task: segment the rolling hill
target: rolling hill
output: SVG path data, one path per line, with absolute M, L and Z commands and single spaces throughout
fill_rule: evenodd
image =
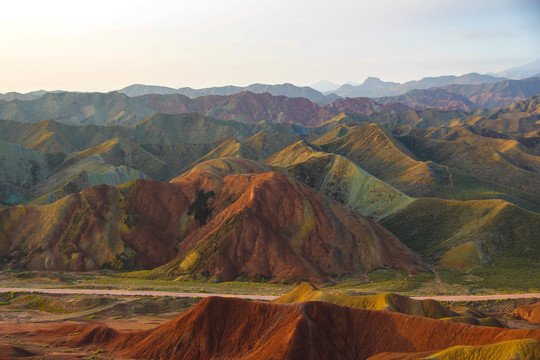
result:
M 105 268 L 159 267 L 147 275 L 172 278 L 200 276 L 231 280 L 241 276 L 258 279 L 319 281 L 348 274 L 354 276 L 380 267 L 402 268 L 408 271 L 424 270 L 418 259 L 395 237 L 374 222 L 349 210 L 283 174 L 272 172 L 253 173 L 254 168 L 260 172 L 265 168 L 241 159 L 229 158 L 202 164 L 170 183 L 139 180 L 117 187 L 102 185 L 89 188 L 48 205 L 11 207 L 0 211 L 0 222 L 4 230 L 0 239 L 4 268 L 17 268 L 78 271 Z M 232 168 L 248 174 L 228 175 L 226 170 Z
M 346 205 L 355 211 L 377 220 L 407 206 L 413 199 L 405 195 L 400 191 L 373 176 L 345 157 L 336 154 L 317 151 L 306 143 L 301 141 L 286 148 L 265 160 L 269 165 L 282 167 L 290 175 L 326 195 Z
M 199 358 L 212 359 L 231 358 L 254 359 L 327 359 L 337 357 L 348 360 L 433 357 L 443 359 L 466 353 L 469 359 L 492 358 L 488 355 L 502 354 L 506 358 L 533 358 L 540 353 L 540 331 L 531 329 L 513 330 L 473 326 L 384 311 L 357 309 L 316 301 L 296 304 L 271 304 L 235 299 L 211 297 L 202 301 L 189 311 L 170 321 L 153 329 L 135 332 L 121 332 L 99 324 L 74 326 L 65 325 L 49 330 L 40 331 L 35 337 L 53 337 L 52 346 L 67 346 L 73 348 L 91 346 L 116 351 L 118 355 L 140 358 L 194 359 Z

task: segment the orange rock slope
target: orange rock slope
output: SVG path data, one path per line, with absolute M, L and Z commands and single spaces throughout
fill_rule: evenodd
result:
M 537 303 L 526 305 L 520 306 L 513 311 L 511 315 L 514 317 L 528 320 L 532 324 L 540 324 L 540 301 L 536 302 Z
M 514 330 L 473 326 L 384 311 L 350 308 L 322 302 L 310 302 L 286 305 L 251 302 L 238 299 L 213 297 L 203 300 L 190 311 L 152 330 L 135 332 L 120 332 L 104 326 L 83 326 L 76 328 L 71 326 L 53 331 L 41 331 L 38 335 L 44 339 L 54 333 L 56 339 L 51 344 L 58 346 L 78 347 L 91 345 L 113 351 L 120 357 L 164 359 L 333 359 L 365 359 L 385 352 L 405 355 L 419 352 L 426 356 L 457 345 L 481 346 L 514 340 L 529 339 L 525 350 L 507 350 L 518 355 L 537 355 L 540 348 L 540 330 Z M 61 336 L 70 333 L 76 336 Z
M 346 275 L 357 275 L 378 268 L 400 268 L 409 271 L 424 270 L 419 259 L 393 235 L 372 221 L 327 198 L 284 174 L 270 171 L 257 163 L 235 157 L 202 163 L 189 172 L 169 183 L 141 180 L 115 187 L 102 185 L 90 188 L 46 206 L 21 206 L 0 210 L 0 255 L 7 267 L 53 270 L 91 270 L 105 267 L 128 268 L 142 266 L 155 269 L 151 275 L 172 277 L 195 276 L 218 277 L 222 280 L 232 280 L 240 276 L 278 280 L 319 280 Z

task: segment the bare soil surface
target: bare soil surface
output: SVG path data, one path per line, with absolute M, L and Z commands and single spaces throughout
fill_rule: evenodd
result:
M 35 335 L 46 330 L 56 330 L 59 326 L 100 325 L 107 326 L 120 331 L 136 331 L 152 329 L 191 309 L 193 305 L 199 302 L 201 298 L 189 298 L 145 296 L 93 295 L 72 293 L 64 294 L 22 293 L 8 293 L 0 293 L 0 359 L 24 358 L 31 359 L 115 359 L 117 356 L 98 347 L 72 348 L 52 346 L 55 336 L 40 337 Z M 78 335 L 74 332 L 66 337 Z

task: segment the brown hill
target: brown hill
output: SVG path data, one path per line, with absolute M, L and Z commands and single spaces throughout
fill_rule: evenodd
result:
M 445 111 L 450 110 L 460 110 L 469 112 L 475 109 L 476 107 L 467 97 L 444 89 L 436 88 L 435 89 L 419 90 L 412 90 L 402 95 L 390 97 L 378 98 L 377 101 L 384 104 L 393 102 L 403 104 L 408 107 L 416 109 L 434 108 Z
M 368 98 L 354 98 L 338 99 L 327 105 L 320 106 L 304 98 L 290 98 L 283 96 L 274 96 L 268 93 L 257 94 L 248 91 L 244 91 L 236 94 L 221 96 L 216 95 L 199 97 L 191 100 L 186 96 L 177 94 L 171 95 L 145 95 L 137 99 L 158 113 L 175 114 L 195 112 L 222 120 L 234 120 L 247 123 L 265 121 L 272 123 L 292 123 L 310 127 L 319 125 L 331 119 L 336 115 L 343 112 L 369 115 L 377 112 L 386 113 L 407 111 L 411 108 L 401 104 L 387 104 L 383 106 Z
M 296 304 L 269 304 L 235 299 L 211 297 L 203 300 L 188 312 L 154 329 L 136 332 L 120 332 L 104 326 L 67 326 L 63 329 L 41 331 L 36 336 L 55 336 L 53 346 L 96 346 L 117 351 L 118 356 L 161 359 L 303 359 L 366 359 L 385 352 L 412 353 L 424 352 L 428 355 L 459 345 L 479 346 L 529 338 L 540 339 L 540 330 L 514 330 L 473 326 L 383 311 L 350 308 L 322 302 L 308 302 Z M 540 342 L 532 340 L 532 346 L 528 347 L 525 355 L 538 354 Z
M 511 105 L 504 110 L 508 112 L 521 113 L 536 114 L 540 114 L 540 95 L 535 95 L 529 99 L 518 102 Z
M 508 106 L 516 102 L 524 100 L 537 95 L 540 90 L 540 78 L 535 77 L 519 80 L 507 80 L 494 83 L 480 84 L 446 85 L 439 88 L 462 95 L 468 98 L 477 108 L 500 108 Z
M 511 316 L 518 318 L 524 319 L 528 320 L 531 324 L 540 324 L 540 301 L 533 304 L 527 305 L 523 305 L 517 308 L 512 312 Z
M 241 274 L 251 278 L 258 277 L 288 279 L 312 278 L 319 279 L 329 275 L 336 276 L 356 274 L 380 267 L 400 267 L 408 270 L 419 269 L 418 263 L 396 238 L 384 231 L 372 221 L 350 211 L 284 174 L 273 172 L 254 174 L 253 171 L 261 171 L 261 166 L 240 158 L 227 158 L 211 163 L 204 163 L 171 182 L 185 189 L 197 184 L 196 188 L 206 194 L 213 193 L 215 197 L 212 203 L 212 216 L 205 225 L 188 236 L 179 246 L 180 255 L 173 261 L 153 271 L 154 274 L 181 277 L 197 273 L 217 275 L 220 279 L 232 279 Z M 228 167 L 235 173 L 244 173 L 244 175 L 227 175 Z M 214 168 L 210 172 L 208 166 Z
M 516 102 L 522 101 L 538 94 L 540 90 L 540 78 L 535 77 L 519 80 L 507 80 L 495 82 L 471 84 L 453 84 L 419 90 L 411 90 L 401 95 L 375 99 L 380 103 L 391 102 L 398 102 L 416 108 L 434 107 L 443 110 L 459 110 L 471 111 L 475 109 L 484 108 L 490 109 L 507 107 Z
M 22 267 L 30 269 L 61 270 L 90 270 L 106 267 L 123 268 L 164 266 L 154 270 L 149 276 L 183 277 L 202 276 L 231 280 L 240 276 L 278 280 L 319 280 L 346 275 L 357 275 L 379 268 L 400 268 L 410 271 L 423 270 L 418 260 L 396 237 L 373 222 L 314 191 L 282 173 L 264 172 L 262 165 L 239 158 L 229 158 L 201 164 L 170 183 L 144 180 L 138 180 L 115 188 L 103 185 L 92 187 L 46 206 L 19 206 L 0 210 L 0 254 L 4 268 Z M 230 170 L 246 174 L 229 176 Z
M 324 107 L 335 114 L 344 113 L 348 113 L 368 115 L 375 113 L 397 113 L 406 112 L 412 110 L 411 107 L 398 102 L 389 102 L 382 104 L 376 102 L 366 97 L 347 98 L 341 99 L 336 99 L 331 103 Z

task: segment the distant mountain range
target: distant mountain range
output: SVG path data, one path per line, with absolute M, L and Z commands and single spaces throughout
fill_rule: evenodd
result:
M 516 80 L 537 76 L 540 76 L 540 59 L 533 62 L 520 66 L 504 70 L 495 74 L 487 74 Z
M 313 102 L 304 97 L 290 97 L 273 95 L 267 92 L 259 93 L 244 91 L 230 95 L 209 95 L 193 98 L 180 94 L 151 94 L 132 97 L 117 92 L 105 93 L 58 92 L 48 93 L 34 99 L 22 100 L 0 100 L 0 119 L 28 122 L 37 122 L 51 119 L 71 124 L 124 125 L 133 125 L 155 113 L 172 114 L 179 114 L 195 112 L 221 120 L 232 120 L 249 123 L 264 121 L 272 123 L 291 123 L 310 127 L 320 125 L 344 114 L 370 115 L 378 113 L 385 114 L 397 114 L 432 108 L 447 111 L 458 111 L 470 112 L 482 108 L 501 108 L 540 94 L 540 76 L 521 80 L 507 80 L 485 84 L 455 84 L 420 90 L 412 90 L 402 95 L 373 99 L 364 97 L 348 98 L 338 98 L 325 105 Z
M 384 82 L 375 77 L 370 77 L 365 80 L 363 84 L 352 82 L 348 82 L 340 86 L 327 80 L 323 80 L 309 86 L 324 93 L 334 93 L 343 96 L 355 97 L 357 96 L 378 97 L 399 95 L 411 90 L 420 89 L 426 89 L 432 87 L 436 87 L 453 84 L 479 84 L 507 80 L 507 79 L 518 80 L 538 76 L 540 75 L 540 59 L 530 63 L 520 66 L 504 70 L 497 73 L 490 73 L 483 75 L 472 73 L 460 76 L 451 76 L 427 77 L 417 81 L 410 81 L 402 84 L 393 82 Z
M 394 103 L 398 102 L 411 107 L 419 109 L 430 107 L 437 108 L 443 110 L 453 110 L 458 109 L 466 111 L 482 108 L 494 108 L 505 107 L 517 102 L 531 97 L 540 93 L 540 76 L 519 80 L 511 80 L 473 85 L 471 84 L 456 84 L 448 85 L 422 90 L 412 90 L 404 94 L 398 96 L 378 98 L 376 101 L 383 103 L 389 102 Z
M 299 87 L 289 83 L 277 85 L 257 84 L 253 84 L 245 87 L 231 86 L 214 87 L 201 89 L 195 89 L 187 87 L 176 89 L 166 87 L 136 84 L 124 88 L 117 91 L 131 97 L 144 95 L 155 94 L 167 95 L 170 94 L 180 94 L 185 95 L 190 98 L 196 98 L 211 95 L 219 95 L 223 96 L 236 94 L 241 92 L 248 91 L 254 93 L 268 93 L 277 96 L 285 96 L 291 98 L 302 97 L 314 102 L 321 104 L 328 104 L 338 97 L 334 94 L 325 95 L 320 92 L 309 87 Z
M 410 81 L 402 84 L 391 82 L 386 82 L 374 77 L 367 78 L 362 85 L 355 86 L 346 84 L 331 92 L 343 97 L 368 97 L 375 98 L 385 96 L 393 96 L 403 94 L 416 89 L 425 89 L 443 86 L 453 84 L 481 84 L 497 82 L 506 80 L 505 78 L 495 77 L 487 75 L 482 75 L 474 73 L 458 76 L 427 77 L 417 81 Z
M 179 114 L 195 112 L 222 120 L 234 120 L 242 122 L 256 122 L 265 121 L 273 123 L 293 123 L 305 126 L 316 126 L 328 121 L 343 112 L 363 114 L 401 112 L 410 110 L 410 108 L 401 104 L 386 103 L 382 105 L 368 98 L 338 99 L 327 105 L 319 105 L 301 97 L 291 98 L 283 96 L 274 96 L 268 93 L 258 94 L 246 91 L 232 95 L 216 95 L 204 96 L 193 99 L 181 94 L 157 95 L 156 94 L 131 97 L 116 92 L 108 93 L 49 93 L 37 99 L 25 101 L 20 100 L 0 101 L 0 119 L 28 122 L 36 122 L 52 119 L 71 124 L 132 125 L 155 113 L 172 114 Z
M 326 80 L 322 80 L 318 82 L 310 85 L 308 86 L 320 92 L 325 93 L 331 93 L 341 86 L 339 85 L 341 84 L 334 83 L 330 81 Z
M 4 94 L 0 94 L 0 100 L 10 101 L 15 100 L 33 100 L 38 98 L 48 93 L 49 93 L 49 91 L 43 90 L 37 90 L 39 91 L 35 91 L 27 93 L 12 92 L 8 92 Z M 60 91 L 50 91 L 53 92 L 62 92 Z
M 467 110 L 479 107 L 501 107 L 508 106 L 511 102 L 525 99 L 537 93 L 526 92 L 522 95 L 508 96 L 502 101 L 490 101 L 472 100 L 472 104 L 447 94 L 437 93 L 443 97 L 443 102 L 439 105 L 435 95 L 417 91 L 409 95 L 410 91 L 438 88 L 462 95 L 478 90 L 465 90 L 454 85 L 483 85 L 503 82 L 510 79 L 517 80 L 540 76 L 540 59 L 525 65 L 505 70 L 496 74 L 489 74 L 483 75 L 474 73 L 458 76 L 451 75 L 447 76 L 427 77 L 414 81 L 404 83 L 386 82 L 374 77 L 369 77 L 362 84 L 351 82 L 341 85 L 324 80 L 311 85 L 302 87 L 287 83 L 274 85 L 257 83 L 242 87 L 233 85 L 196 89 L 188 87 L 178 88 L 150 85 L 134 84 L 116 91 L 131 97 L 136 97 L 146 95 L 167 95 L 182 94 L 192 99 L 212 95 L 227 96 L 246 91 L 258 94 L 263 93 L 268 93 L 275 96 L 285 96 L 291 98 L 302 97 L 320 105 L 326 105 L 331 103 L 339 97 L 353 97 L 386 98 L 407 94 L 416 99 L 406 105 L 423 108 L 433 106 L 443 109 L 447 108 Z M 27 93 L 8 92 L 0 95 L 0 100 L 10 101 L 17 100 L 35 100 L 48 93 L 61 93 L 65 91 L 51 91 L 39 90 Z M 417 101 L 419 95 L 423 97 L 427 96 L 433 98 L 424 103 Z

